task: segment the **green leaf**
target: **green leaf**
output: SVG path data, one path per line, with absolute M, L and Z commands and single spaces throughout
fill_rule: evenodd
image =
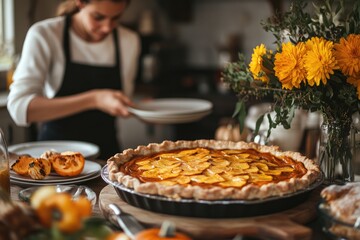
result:
M 257 119 L 254 132 L 254 135 L 257 135 L 259 131 L 261 125 L 263 121 L 265 114 L 262 115 Z
M 244 101 L 240 100 L 236 103 L 235 110 L 232 117 L 234 118 L 237 117 L 239 123 L 240 133 L 242 133 L 244 129 L 245 125 L 246 111 L 246 107 Z
M 267 114 L 267 118 L 269 123 L 269 127 L 267 133 L 267 138 L 269 138 L 271 133 L 271 129 L 275 127 L 273 127 L 274 125 L 274 123 L 272 119 L 270 114 Z M 276 128 L 276 125 L 275 126 Z
M 276 106 L 275 105 L 274 110 L 276 113 L 276 115 L 280 115 L 281 113 L 281 107 L 280 106 Z
M 234 112 L 232 116 L 234 118 L 240 113 L 242 108 L 244 104 L 242 100 L 240 100 L 236 103 Z
M 42 231 L 35 232 L 25 238 L 24 240 L 47 240 L 51 239 L 51 235 L 49 231 L 47 230 L 40 230 Z
M 242 133 L 245 127 L 245 123 L 246 113 L 245 104 L 244 104 L 241 111 L 240 110 L 240 114 L 238 116 L 239 125 L 240 129 L 240 133 Z
M 283 127 L 286 129 L 290 129 L 292 121 L 295 115 L 296 108 L 295 105 L 292 105 L 289 112 L 287 120 L 287 125 Z
M 52 240 L 72 240 L 72 237 L 71 236 L 67 236 L 62 233 L 59 229 L 54 226 L 53 226 L 50 231 L 51 237 Z

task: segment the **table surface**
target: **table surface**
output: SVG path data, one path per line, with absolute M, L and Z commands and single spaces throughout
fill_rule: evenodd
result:
M 82 185 L 85 185 L 92 189 L 97 195 L 97 202 L 94 207 L 93 210 L 93 216 L 96 217 L 104 217 L 101 211 L 100 210 L 98 202 L 99 200 L 99 195 L 102 189 L 108 185 L 100 176 L 97 178 L 93 179 L 86 182 L 82 183 Z M 313 233 L 312 232 L 312 237 L 311 239 L 315 240 L 323 239 L 327 239 L 321 231 L 321 226 L 318 219 L 316 219 L 316 220 L 307 224 L 307 227 L 311 228 Z M 22 189 L 27 188 L 11 183 L 11 198 L 14 200 L 19 200 L 18 194 Z M 102 166 L 103 166 L 107 163 L 106 162 L 102 160 L 94 160 Z M 255 238 L 245 238 L 247 239 L 256 240 Z M 243 240 L 245 240 L 244 237 Z

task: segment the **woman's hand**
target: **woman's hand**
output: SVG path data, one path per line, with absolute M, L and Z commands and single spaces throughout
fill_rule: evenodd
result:
M 109 114 L 113 116 L 117 116 L 128 117 L 130 114 L 127 109 L 127 105 L 128 106 L 133 104 L 131 100 L 125 95 L 120 91 L 107 89 L 98 89 L 96 90 L 92 90 L 93 93 L 95 98 L 95 102 L 96 108 Z
M 86 92 L 74 95 L 49 99 L 44 97 L 38 96 L 33 99 L 32 100 L 29 105 L 27 114 L 27 121 L 30 122 L 47 121 L 64 117 L 88 110 L 97 109 L 113 116 L 118 116 L 127 117 L 131 114 L 127 111 L 127 106 L 133 105 L 132 101 L 120 91 L 108 89 L 95 89 Z

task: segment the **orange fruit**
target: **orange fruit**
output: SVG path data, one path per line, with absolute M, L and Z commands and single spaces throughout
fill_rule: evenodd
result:
M 22 175 L 28 175 L 29 165 L 29 164 L 35 160 L 36 160 L 35 158 L 25 155 L 21 156 L 19 156 L 19 157 L 11 166 L 11 170 L 15 171 L 17 174 Z
M 67 177 L 75 176 L 79 175 L 83 170 L 85 164 L 85 160 L 83 155 L 81 153 L 75 152 L 64 152 L 62 153 L 53 155 L 49 158 L 51 162 L 53 170 L 59 175 L 62 176 L 69 176 Z
M 51 164 L 49 160 L 41 158 L 37 158 L 35 159 L 29 163 L 28 174 L 32 179 L 43 179 L 50 174 L 51 170 Z
M 187 235 L 177 232 L 171 237 L 162 237 L 159 235 L 160 231 L 160 229 L 158 228 L 149 228 L 151 229 L 146 229 L 142 231 L 135 236 L 135 240 L 192 240 Z
M 36 210 L 44 200 L 50 198 L 52 195 L 57 194 L 55 186 L 41 186 L 31 195 L 30 199 L 30 203 L 32 207 Z
M 77 209 L 77 205 L 73 201 L 70 194 L 66 193 L 58 193 L 51 196 L 41 201 L 36 211 L 38 217 L 42 225 L 46 227 L 50 227 L 53 225 L 58 228 L 61 232 L 68 233 L 72 233 L 78 230 L 82 227 L 82 219 L 80 214 Z
M 82 218 L 83 217 L 89 217 L 92 213 L 92 205 L 90 201 L 84 196 L 80 196 L 78 199 L 74 200 L 74 202 Z
M 106 240 L 130 240 L 130 239 L 125 233 L 121 232 L 115 232 L 111 233 L 108 237 L 107 235 Z

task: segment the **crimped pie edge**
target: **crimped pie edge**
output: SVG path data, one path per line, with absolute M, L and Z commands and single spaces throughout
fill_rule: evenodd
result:
M 161 143 L 151 143 L 146 146 L 144 145 L 139 146 L 135 149 L 125 149 L 122 153 L 118 153 L 107 160 L 109 175 L 109 179 L 122 184 L 128 188 L 133 189 L 137 192 L 145 194 L 159 195 L 168 197 L 174 199 L 189 198 L 205 200 L 217 200 L 230 199 L 243 200 L 262 199 L 274 196 L 281 196 L 295 192 L 306 188 L 312 184 L 319 176 L 320 172 L 319 167 L 310 159 L 297 152 L 287 151 L 280 151 L 279 146 L 271 146 L 261 145 L 254 143 L 226 141 L 200 139 L 200 140 L 189 141 L 185 140 L 173 141 L 166 140 Z M 184 186 L 178 185 L 170 186 L 166 186 L 157 182 L 152 182 L 142 183 L 136 178 L 125 174 L 119 171 L 119 166 L 137 156 L 141 156 L 161 152 L 178 149 L 189 148 L 196 148 L 199 147 L 205 147 L 216 149 L 254 149 L 260 152 L 268 152 L 278 157 L 287 156 L 295 160 L 302 162 L 307 170 L 307 173 L 300 178 L 292 178 L 286 181 L 282 181 L 277 183 L 269 183 L 261 186 L 251 185 L 247 185 L 240 189 L 231 187 L 225 188 L 216 186 L 209 188 L 202 188 L 199 186 Z

